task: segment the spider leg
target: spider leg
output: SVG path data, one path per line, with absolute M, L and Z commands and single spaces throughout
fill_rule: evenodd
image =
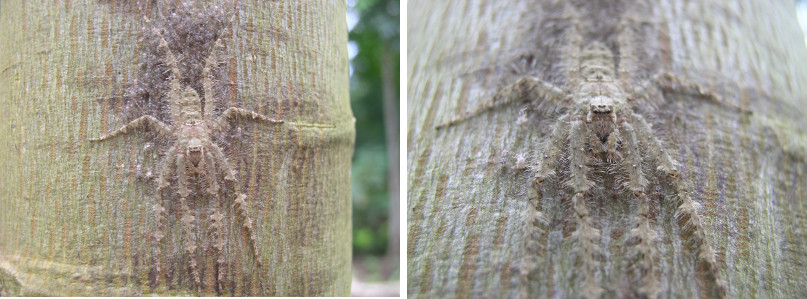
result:
M 213 80 L 210 74 L 212 67 L 217 66 L 218 62 L 217 51 L 218 51 L 224 48 L 223 44 L 221 40 L 221 34 L 214 44 L 209 56 L 205 60 L 205 65 L 202 71 L 202 82 L 204 94 L 204 101 L 205 99 L 204 111 L 205 117 L 212 117 L 216 100 L 213 89 Z
M 639 137 L 647 144 L 651 154 L 660 165 L 658 170 L 669 175 L 676 190 L 676 197 L 679 205 L 675 215 L 682 227 L 682 234 L 688 241 L 690 247 L 697 251 L 698 257 L 697 270 L 700 276 L 713 286 L 717 297 L 725 297 L 725 284 L 719 276 L 718 268 L 714 251 L 711 246 L 708 239 L 700 217 L 697 212 L 697 203 L 690 198 L 687 185 L 687 181 L 683 177 L 678 175 L 676 164 L 662 146 L 660 140 L 654 135 L 650 127 L 641 115 L 633 114 Z
M 144 115 L 132 121 L 126 125 L 110 133 L 98 138 L 91 138 L 90 141 L 102 141 L 123 134 L 127 134 L 131 130 L 142 128 L 151 128 L 160 135 L 167 138 L 173 138 L 172 127 L 149 115 Z
M 170 49 L 166 40 L 157 28 L 153 28 L 151 32 L 159 37 L 158 48 L 164 51 L 165 53 L 164 63 L 169 67 L 172 74 L 172 77 L 170 81 L 170 85 L 173 91 L 179 91 L 181 86 L 179 81 L 181 77 L 181 73 L 178 66 L 178 61 L 173 53 Z
M 569 129 L 568 116 L 564 114 L 554 125 L 546 145 L 538 157 L 538 164 L 530 167 L 531 172 L 535 173 L 535 177 L 533 181 L 533 186 L 528 202 L 530 206 L 525 212 L 524 217 L 526 225 L 525 232 L 525 248 L 526 254 L 521 262 L 520 271 L 521 286 L 520 297 L 525 298 L 529 298 L 527 291 L 529 283 L 529 274 L 536 269 L 537 263 L 536 264 L 537 256 L 543 250 L 542 245 L 539 241 L 544 231 L 538 226 L 547 222 L 540 209 L 541 201 L 543 197 L 541 187 L 542 182 L 548 177 L 554 175 L 554 170 L 561 152 L 561 148 L 565 143 Z
M 598 243 L 600 232 L 594 227 L 586 205 L 585 194 L 593 185 L 592 181 L 588 180 L 587 175 L 588 171 L 585 140 L 588 132 L 582 121 L 576 120 L 571 123 L 569 134 L 570 178 L 567 184 L 574 189 L 575 194 L 572 199 L 578 226 L 571 236 L 577 240 L 576 260 L 583 272 L 583 289 L 581 295 L 587 298 L 597 298 L 603 291 L 596 281 L 597 262 L 594 257 L 601 253 Z
M 186 171 L 187 167 L 186 160 L 184 155 L 177 155 L 177 176 L 180 187 L 178 192 L 181 196 L 180 201 L 182 216 L 181 220 L 183 232 L 186 238 L 185 249 L 190 259 L 189 266 L 192 278 L 197 288 L 197 291 L 201 293 L 201 282 L 198 271 L 198 265 L 196 259 L 196 244 L 195 244 L 193 231 L 195 219 L 187 203 L 186 199 L 189 194 L 189 190 L 187 193 L 183 192 L 183 184 L 184 186 L 184 190 L 187 190 L 187 175 Z
M 546 178 L 555 174 L 555 170 L 561 150 L 561 146 L 566 144 L 566 140 L 568 136 L 570 124 L 568 121 L 568 116 L 564 115 L 558 119 L 552 130 L 549 141 L 547 142 L 546 147 L 540 155 L 538 165 L 534 167 L 536 174 L 534 182 L 535 184 L 540 185 Z
M 181 107 L 179 106 L 180 94 L 182 90 L 180 80 L 182 77 L 178 64 L 178 60 L 170 49 L 166 40 L 159 30 L 156 27 L 152 28 L 152 33 L 159 38 L 158 45 L 158 49 L 164 51 L 165 55 L 163 61 L 169 68 L 171 73 L 171 77 L 169 82 L 170 90 L 166 93 L 169 100 L 169 106 L 172 119 L 175 124 L 181 123 L 180 113 Z M 150 20 L 148 18 L 144 17 L 147 22 L 151 24 Z
M 256 240 L 252 225 L 252 220 L 249 216 L 246 206 L 246 195 L 242 193 L 234 172 L 220 148 L 216 144 L 211 144 L 211 153 L 216 161 L 221 167 L 222 171 L 225 175 L 225 180 L 232 182 L 234 193 L 236 194 L 236 198 L 234 202 L 234 206 L 236 210 L 237 217 L 241 223 L 242 235 L 247 240 L 247 244 L 253 256 L 258 267 L 262 268 L 262 261 L 256 244 Z
M 675 93 L 684 94 L 700 98 L 704 98 L 718 105 L 730 108 L 744 114 L 751 114 L 751 111 L 734 103 L 728 101 L 713 91 L 712 89 L 700 84 L 688 80 L 684 78 L 668 72 L 661 72 L 640 84 L 634 90 L 632 98 L 641 99 L 646 99 L 653 88 L 657 86 L 664 91 Z
M 218 289 L 219 291 L 223 290 L 223 286 L 225 270 L 225 261 L 224 248 L 225 244 L 223 227 L 224 225 L 222 209 L 220 197 L 216 196 L 214 210 L 210 217 L 214 231 L 212 232 L 213 236 L 213 247 L 216 252 L 217 259 L 216 261 L 218 270 L 217 279 Z
M 212 222 L 211 227 L 213 228 L 212 237 L 216 258 L 217 268 L 216 284 L 219 291 L 223 290 L 225 260 L 224 251 L 224 233 L 223 229 L 224 225 L 224 216 L 222 212 L 221 199 L 219 195 L 219 185 L 218 183 L 215 159 L 209 151 L 205 153 L 206 162 L 205 176 L 208 182 L 208 187 L 207 191 L 214 200 L 214 205 L 213 210 L 209 218 Z
M 638 277 L 640 277 L 641 283 L 639 290 L 643 297 L 652 298 L 656 298 L 660 290 L 658 278 L 655 268 L 658 259 L 658 255 L 655 241 L 656 237 L 656 233 L 651 226 L 650 211 L 650 203 L 648 198 L 645 193 L 645 187 L 647 183 L 642 170 L 642 158 L 639 152 L 639 145 L 637 136 L 635 130 L 632 125 L 628 123 L 624 123 L 621 128 L 624 132 L 626 137 L 626 145 L 629 151 L 625 165 L 629 178 L 625 185 L 632 192 L 639 202 L 639 210 L 637 216 L 637 226 L 630 231 L 629 240 L 636 245 L 635 257 L 638 261 L 637 265 L 639 270 Z
M 157 281 L 158 285 L 163 285 L 165 282 L 162 271 L 162 266 L 161 241 L 164 237 L 164 233 L 165 229 L 164 224 L 165 218 L 164 214 L 166 209 L 162 206 L 162 190 L 169 185 L 168 184 L 166 177 L 171 175 L 171 164 L 175 161 L 176 151 L 176 146 L 172 146 L 166 153 L 166 154 L 160 163 L 160 172 L 157 181 L 156 202 L 154 206 L 155 218 L 157 231 L 152 234 L 155 242 L 154 247 L 155 257 L 155 265 Z
M 179 195 L 183 198 L 187 198 L 191 192 L 188 184 L 187 165 L 186 158 L 183 152 L 176 154 L 176 159 L 177 167 L 176 165 L 177 173 L 177 191 Z M 178 147 L 181 148 L 186 148 L 188 144 L 179 144 Z
M 564 5 L 561 17 L 567 20 L 571 23 L 569 27 L 568 31 L 565 35 L 568 40 L 562 48 L 563 55 L 562 64 L 565 70 L 567 81 L 567 86 L 577 86 L 581 80 L 579 72 L 581 55 L 580 51 L 583 40 L 584 39 L 581 26 L 580 14 L 573 5 Z
M 222 41 L 222 38 L 231 27 L 228 25 L 222 28 L 218 34 L 218 37 L 214 43 L 209 55 L 205 60 L 205 64 L 202 71 L 203 74 L 202 79 L 202 83 L 203 87 L 205 104 L 204 107 L 204 114 L 206 118 L 211 118 L 215 108 L 217 100 L 214 94 L 213 87 L 213 79 L 210 73 L 213 67 L 217 67 L 219 58 L 217 54 L 220 51 L 224 49 L 224 45 Z M 229 19 L 229 24 L 233 23 L 235 19 L 235 14 Z
M 210 195 L 217 196 L 220 188 L 216 175 L 216 163 L 214 157 L 208 150 L 205 154 L 205 158 L 203 161 L 204 172 L 208 187 L 206 190 Z
M 645 143 L 650 153 L 656 160 L 659 165 L 657 168 L 658 170 L 671 175 L 677 176 L 678 172 L 677 167 L 677 162 L 673 160 L 665 150 L 662 143 L 655 135 L 651 127 L 641 115 L 633 113 L 629 116 L 633 119 L 633 124 L 636 126 L 635 129 L 637 136 L 641 142 Z
M 614 130 L 608 137 L 604 148 L 606 153 L 606 157 L 608 162 L 622 161 L 622 156 L 617 147 L 619 142 L 621 139 L 621 135 L 620 130 Z
M 249 120 L 266 122 L 272 124 L 282 124 L 284 120 L 273 119 L 252 111 L 240 108 L 230 107 L 219 117 L 210 121 L 209 126 L 211 129 L 211 134 L 217 134 L 230 128 L 230 121 L 240 118 Z
M 467 112 L 463 113 L 447 122 L 440 124 L 435 127 L 437 130 L 455 125 L 488 111 L 492 111 L 501 106 L 514 102 L 540 101 L 537 106 L 542 109 L 545 103 L 550 103 L 556 106 L 564 99 L 566 93 L 562 88 L 558 87 L 534 77 L 525 77 L 499 91 L 490 99 L 478 106 Z
M 213 160 L 218 166 L 220 170 L 225 176 L 224 178 L 226 181 L 237 182 L 234 169 L 231 166 L 224 155 L 221 149 L 217 144 L 211 143 L 209 147 L 210 153 Z M 240 188 L 240 186 L 236 186 L 235 188 Z
M 636 132 L 633 126 L 629 123 L 626 122 L 621 125 L 621 130 L 623 130 L 626 136 L 626 145 L 629 151 L 626 168 L 628 169 L 629 179 L 625 186 L 630 190 L 635 193 L 639 192 L 644 193 L 647 182 L 642 169 L 642 157 L 639 151 L 639 144 Z

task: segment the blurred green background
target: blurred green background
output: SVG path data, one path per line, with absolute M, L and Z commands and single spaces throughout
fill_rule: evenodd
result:
M 356 147 L 353 162 L 352 175 L 354 276 L 366 281 L 380 281 L 399 280 L 400 231 L 399 226 L 399 103 L 399 63 L 400 59 L 399 23 L 400 5 L 398 0 L 348 0 L 349 51 L 351 64 L 350 93 L 353 112 L 356 118 Z

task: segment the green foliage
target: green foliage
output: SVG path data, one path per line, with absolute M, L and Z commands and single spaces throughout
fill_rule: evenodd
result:
M 352 179 L 354 183 L 353 190 L 353 216 L 354 226 L 353 237 L 354 251 L 363 253 L 378 254 L 384 253 L 387 245 L 388 225 L 389 197 L 387 175 L 387 152 L 384 146 L 363 146 L 363 150 L 355 155 L 353 166 Z
M 387 247 L 390 196 L 388 182 L 389 170 L 384 122 L 384 103 L 383 98 L 385 82 L 394 89 L 394 107 L 399 107 L 399 13 L 399 0 L 350 0 L 351 11 L 359 17 L 359 21 L 350 32 L 350 43 L 357 48 L 358 52 L 351 60 L 352 71 L 351 80 L 351 102 L 356 121 L 356 147 L 353 165 L 352 179 L 353 187 L 353 226 L 354 254 L 383 254 Z M 382 78 L 382 67 L 390 67 L 392 76 L 388 78 Z M 394 123 L 398 123 L 396 111 Z

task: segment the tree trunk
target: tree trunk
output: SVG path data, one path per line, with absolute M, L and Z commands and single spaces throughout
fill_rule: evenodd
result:
M 408 193 L 408 294 L 418 297 L 593 297 L 599 293 L 585 293 L 590 278 L 604 297 L 617 298 L 645 295 L 678 298 L 725 296 L 732 297 L 805 297 L 807 250 L 802 241 L 807 235 L 807 124 L 804 117 L 807 89 L 807 55 L 795 16 L 794 2 L 679 0 L 652 1 L 574 1 L 530 0 L 494 1 L 414 1 L 409 1 L 408 68 L 409 72 Z M 648 120 L 666 152 L 677 162 L 681 186 L 688 186 L 688 192 L 677 193 L 672 186 L 677 179 L 662 174 L 646 143 L 639 142 L 648 186 L 650 228 L 658 234 L 651 242 L 657 252 L 652 271 L 636 274 L 642 266 L 631 258 L 638 247 L 629 238 L 641 217 L 634 193 L 619 189 L 614 177 L 623 173 L 594 165 L 590 172 L 594 185 L 582 207 L 588 208 L 588 221 L 598 232 L 593 246 L 602 251 L 586 264 L 575 260 L 586 249 L 581 243 L 578 206 L 572 204 L 575 191 L 566 186 L 571 171 L 566 147 L 561 147 L 556 176 L 534 185 L 541 152 L 554 143 L 566 144 L 565 139 L 549 140 L 562 113 L 545 105 L 571 105 L 566 102 L 551 103 L 545 98 L 529 98 L 539 109 L 525 111 L 528 119 L 520 118 L 522 105 L 506 103 L 440 129 L 434 128 L 483 104 L 497 93 L 526 76 L 570 89 L 582 47 L 596 43 L 604 44 L 614 57 L 619 85 L 629 90 L 665 72 L 693 83 L 658 89 L 651 97 L 631 101 L 628 108 Z M 691 220 L 676 218 L 681 193 L 695 201 L 704 243 L 714 249 L 716 277 L 707 276 L 708 266 L 693 243 Z M 648 292 L 642 283 L 647 275 L 656 276 L 656 292 Z
M 349 296 L 351 277 L 351 234 L 350 169 L 354 136 L 354 122 L 349 104 L 345 2 L 264 1 L 172 3 L 113 1 L 61 1 L 57 2 L 3 1 L 0 16 L 0 103 L 2 109 L 0 168 L 0 295 L 109 296 L 156 295 L 224 295 Z M 181 158 L 193 162 L 191 146 L 179 144 L 184 114 L 178 115 L 178 107 L 204 113 L 205 120 L 222 116 L 227 108 L 238 107 L 284 121 L 282 125 L 243 116 L 235 119 L 209 139 L 223 150 L 223 158 L 216 158 L 210 144 L 203 148 L 210 156 L 197 173 L 184 176 L 191 195 L 181 195 L 179 167 Z M 202 99 L 204 111 L 170 102 L 170 60 L 160 44 L 161 36 L 179 63 L 181 88 L 192 87 Z M 90 142 L 146 114 L 174 128 L 166 139 L 151 125 L 130 129 L 113 138 Z M 165 163 L 169 170 L 164 188 L 157 185 Z M 228 164 L 234 172 L 234 181 L 225 176 Z M 246 204 L 238 204 L 239 193 L 246 196 Z M 211 76 L 204 76 L 203 67 L 210 65 Z M 210 191 L 215 184 L 222 186 L 218 193 Z M 250 242 L 249 223 L 256 241 Z M 168 154 L 174 145 L 178 155 Z

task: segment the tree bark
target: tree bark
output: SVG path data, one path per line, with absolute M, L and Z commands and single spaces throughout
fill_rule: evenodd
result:
M 439 131 L 435 127 L 489 100 L 497 91 L 529 75 L 558 86 L 568 86 L 564 65 L 578 59 L 571 50 L 597 41 L 606 45 L 615 54 L 616 65 L 631 70 L 617 75 L 626 86 L 634 86 L 660 72 L 668 72 L 706 87 L 722 98 L 723 102 L 710 101 L 681 90 L 666 90 L 648 103 L 636 103 L 632 110 L 646 117 L 670 154 L 680 165 L 680 174 L 687 181 L 709 243 L 716 252 L 719 278 L 725 283 L 727 297 L 807 297 L 804 267 L 807 263 L 807 250 L 802 241 L 807 233 L 807 127 L 804 116 L 807 91 L 807 52 L 797 25 L 793 2 L 678 0 L 652 1 L 577 1 L 529 0 L 495 1 L 409 1 L 408 56 L 409 92 L 408 171 L 408 295 L 425 298 L 458 297 L 582 297 L 581 267 L 575 264 L 573 192 L 563 189 L 563 177 L 548 181 L 537 207 L 546 223 L 536 224 L 524 216 L 534 192 L 533 173 L 520 167 L 534 165 L 546 143 L 559 113 L 532 113 L 526 124 L 518 125 L 520 104 L 504 105 Z M 655 269 L 659 276 L 660 297 L 711 297 L 709 282 L 701 276 L 698 253 L 687 246 L 687 237 L 675 216 L 677 207 L 663 177 L 649 169 L 646 173 L 652 186 L 651 221 L 659 256 Z M 637 204 L 626 194 L 609 195 L 598 188 L 599 195 L 587 203 L 603 254 L 597 258 L 594 278 L 606 297 L 634 297 L 640 292 L 628 253 L 633 247 L 627 237 L 636 224 Z M 611 175 L 598 173 L 600 187 L 608 185 Z M 580 30 L 580 41 L 574 41 L 571 31 Z M 527 266 L 525 256 L 535 264 Z M 517 162 L 520 154 L 527 160 Z
M 50 2 L 3 1 L 0 16 L 0 104 L 2 108 L 0 160 L 0 295 L 99 296 L 166 295 L 226 295 L 349 296 L 351 279 L 351 228 L 350 169 L 354 137 L 354 121 L 349 104 L 345 3 L 337 1 L 264 1 L 173 3 L 86 0 Z M 223 190 L 224 237 L 223 262 L 215 253 L 210 212 L 197 183 L 189 200 L 195 220 L 190 234 L 182 229 L 175 174 L 162 194 L 166 213 L 162 232 L 156 222 L 157 182 L 160 164 L 176 140 L 166 140 L 147 130 L 132 130 L 119 137 L 98 142 L 89 142 L 146 114 L 173 126 L 164 88 L 169 79 L 164 58 L 152 29 L 163 32 L 183 71 L 182 84 L 190 86 L 202 96 L 201 70 L 217 36 L 223 39 L 222 59 L 213 68 L 218 103 L 212 103 L 216 117 L 229 107 L 238 107 L 286 122 L 278 125 L 240 119 L 211 140 L 220 146 L 237 176 L 234 184 L 218 177 Z M 251 218 L 261 265 L 257 264 L 248 248 L 235 198 L 235 185 L 246 195 L 246 214 Z M 202 283 L 197 289 L 189 273 L 190 259 L 185 241 L 193 235 Z M 164 281 L 158 279 L 154 264 L 160 259 Z M 155 231 L 165 235 L 160 244 L 155 244 Z M 215 26 L 201 20 L 206 17 L 219 22 Z

